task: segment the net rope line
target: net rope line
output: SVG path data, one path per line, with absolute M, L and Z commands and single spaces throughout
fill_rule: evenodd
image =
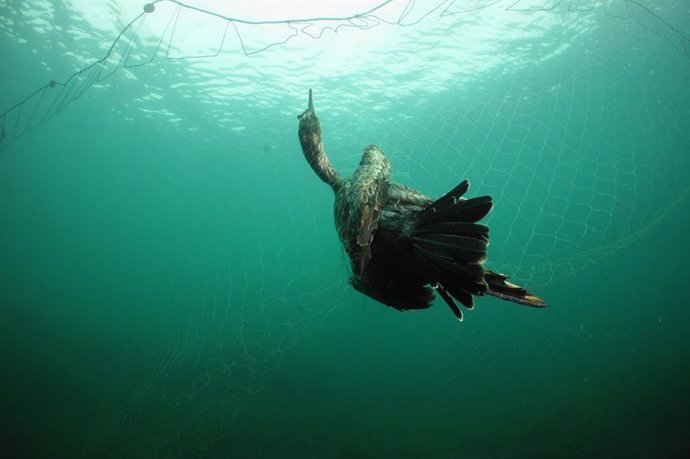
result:
M 253 282 L 249 277 L 252 247 L 262 254 L 256 262 L 256 268 L 264 273 L 267 269 L 262 263 L 264 251 L 260 241 L 250 247 L 251 240 L 242 240 L 241 265 L 234 270 L 220 262 L 207 265 L 197 262 L 198 270 L 184 271 L 182 286 L 185 295 L 171 300 L 174 311 L 188 304 L 200 307 L 190 307 L 169 320 L 174 324 L 164 337 L 169 351 L 159 360 L 161 353 L 152 342 L 142 348 L 132 346 L 130 364 L 125 366 L 129 380 L 136 381 L 133 389 L 105 430 L 106 441 L 116 452 L 138 426 L 137 422 L 146 417 L 151 405 L 158 401 L 160 388 L 184 386 L 175 408 L 165 412 L 170 419 L 183 413 L 188 420 L 175 429 L 160 429 L 172 436 L 159 450 L 147 450 L 141 455 L 162 457 L 163 453 L 203 457 L 243 409 L 251 395 L 261 390 L 271 368 L 264 355 L 289 348 L 292 342 L 279 341 L 270 331 L 259 339 L 251 333 L 251 325 L 239 327 L 233 323 L 234 313 L 240 315 L 237 323 L 251 324 L 255 317 L 244 307 L 251 304 L 250 285 L 264 289 L 267 278 L 263 276 Z M 272 303 L 289 298 L 295 303 L 312 302 L 311 297 L 304 298 L 285 293 L 279 298 L 265 297 L 261 289 L 257 301 L 256 315 L 263 316 Z M 486 369 L 481 378 L 491 378 L 495 364 L 487 358 L 491 353 L 453 353 L 451 358 L 481 361 Z M 514 115 L 510 124 L 529 130 L 533 122 L 518 118 L 520 107 L 505 112 L 504 118 Z M 217 354 L 202 359 L 203 341 L 215 336 Z M 218 223 L 217 232 L 229 226 L 229 216 L 219 209 L 219 214 L 209 219 Z M 225 347 L 236 340 L 243 350 L 239 357 L 229 360 Z M 586 260 L 591 256 L 604 256 L 607 247 L 598 247 L 589 252 L 578 252 L 577 258 Z M 215 397 L 209 388 L 221 380 L 227 388 L 222 397 Z M 436 176 L 441 173 L 441 165 L 456 164 L 457 156 L 452 161 L 436 162 L 428 172 Z M 309 327 L 312 321 L 296 316 L 294 327 L 299 330 Z M 177 374 L 189 371 L 189 366 L 194 370 L 197 377 L 176 381 Z M 98 444 L 98 437 L 84 447 L 84 457 L 92 457 L 95 453 L 89 449 Z M 560 269 L 567 271 L 579 270 L 577 259 L 563 259 L 572 266 Z M 496 128 L 503 144 L 507 140 L 525 140 L 501 133 L 501 128 Z M 518 228 L 514 217 L 503 223 L 509 231 Z M 501 167 L 502 173 L 515 178 L 514 167 Z M 490 98 L 498 103 L 506 103 L 500 92 Z M 259 328 L 268 328 L 272 321 L 264 318 Z M 330 284 L 325 290 L 340 290 L 339 285 Z M 500 165 L 495 152 L 490 164 Z M 175 292 L 174 280 L 170 279 L 169 291 Z M 558 162 L 566 156 L 561 149 L 558 153 Z M 611 243 L 611 251 L 618 249 L 612 245 L 626 241 L 617 240 Z M 571 96 L 563 102 L 572 105 L 575 99 Z M 470 157 L 470 162 L 478 163 L 479 155 Z M 519 266 L 506 270 L 517 275 Z M 456 341 L 449 341 L 448 348 L 456 348 Z M 439 136 L 448 148 L 452 142 L 443 138 Z M 302 277 L 309 277 L 310 272 L 302 270 Z M 299 341 L 305 332 L 301 332 L 293 341 Z M 230 301 L 231 291 L 239 300 Z M 651 221 L 644 228 L 652 227 L 657 221 Z M 553 113 L 548 113 L 547 120 L 553 120 Z M 468 123 L 472 120 L 468 115 L 463 115 Z M 524 276 L 528 278 L 539 274 L 531 273 Z M 288 133 L 291 140 L 293 132 L 291 127 Z M 631 140 L 619 139 L 627 145 Z M 480 339 L 482 333 L 472 332 Z M 340 297 L 334 304 L 342 303 Z M 548 211 L 542 208 L 540 215 Z
M 419 14 L 416 0 L 386 0 L 365 11 L 348 16 L 298 18 L 260 21 L 228 16 L 176 0 L 156 0 L 143 6 L 143 10 L 120 30 L 103 57 L 70 75 L 63 81 L 52 79 L 0 113 L 0 151 L 5 150 L 16 140 L 63 111 L 94 85 L 109 78 L 121 68 L 128 69 L 149 65 L 162 53 L 166 60 L 181 59 L 214 58 L 220 55 L 228 37 L 228 30 L 231 25 L 244 55 L 249 56 L 286 43 L 301 34 L 317 40 L 327 31 L 337 32 L 343 28 L 369 29 L 384 24 L 406 27 L 415 25 L 438 12 L 439 17 L 472 12 L 505 3 L 504 10 L 519 13 L 555 10 L 565 4 L 564 11 L 571 13 L 593 12 L 600 4 L 605 15 L 617 19 L 633 19 L 653 33 L 666 35 L 683 55 L 687 55 L 690 48 L 690 36 L 638 0 L 620 0 L 627 15 L 614 11 L 611 5 L 617 1 L 600 2 L 596 0 L 561 0 L 549 1 L 543 6 L 520 6 L 535 3 L 527 0 L 480 0 L 456 5 L 457 0 L 445 0 L 428 7 Z M 171 56 L 171 48 L 182 10 L 192 11 L 225 21 L 224 31 L 216 51 L 210 54 L 181 56 Z M 161 3 L 173 4 L 174 8 L 155 48 L 148 59 L 137 63 L 130 62 L 132 51 L 148 15 L 155 12 L 155 5 Z M 271 25 L 286 25 L 291 31 L 281 39 L 273 41 L 255 50 L 249 50 L 238 25 L 254 26 Z M 125 48 L 111 71 L 104 72 L 108 60 L 116 54 L 115 49 L 123 40 Z M 388 19 L 381 14 L 386 7 L 399 5 L 403 6 L 393 19 Z M 316 34 L 308 29 L 321 22 L 323 26 Z M 647 17 L 655 27 L 647 25 L 643 16 Z

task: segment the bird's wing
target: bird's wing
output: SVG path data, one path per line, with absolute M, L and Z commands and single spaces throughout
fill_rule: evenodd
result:
M 371 251 L 371 244 L 374 237 L 374 233 L 378 227 L 381 211 L 387 199 L 389 182 L 384 179 L 376 180 L 375 186 L 370 194 L 365 197 L 365 201 L 361 208 L 361 215 L 358 229 L 356 237 L 358 249 L 357 256 L 352 258 L 353 267 L 353 271 L 360 278 L 372 256 Z

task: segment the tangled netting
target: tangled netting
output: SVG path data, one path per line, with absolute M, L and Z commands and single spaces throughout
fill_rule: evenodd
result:
M 143 5 L 143 11 L 121 29 L 103 57 L 73 73 L 63 80 L 56 77 L 3 111 L 0 117 L 2 133 L 1 149 L 7 148 L 10 143 L 64 110 L 93 86 L 107 79 L 121 69 L 133 69 L 165 59 L 193 59 L 218 57 L 227 46 L 238 46 L 247 57 L 287 43 L 292 39 L 303 35 L 317 40 L 327 31 L 337 32 L 345 27 L 364 30 L 385 25 L 405 27 L 413 26 L 429 18 L 471 13 L 492 7 L 499 7 L 508 12 L 537 12 L 562 10 L 571 13 L 593 12 L 599 10 L 608 17 L 620 19 L 632 19 L 655 33 L 665 36 L 670 43 L 686 56 L 690 47 L 690 37 L 667 20 L 657 14 L 654 9 L 637 0 L 614 0 L 606 2 L 595 0 L 517 0 L 506 2 L 502 0 L 446 1 L 428 5 L 420 5 L 413 1 L 386 0 L 365 11 L 345 17 L 316 17 L 261 21 L 229 16 L 174 0 L 157 0 Z M 204 51 L 189 52 L 176 39 L 179 31 L 188 27 L 206 31 Z M 140 33 L 152 13 L 164 15 L 157 23 L 157 42 L 147 43 Z M 160 12 L 160 6 L 168 7 Z
M 635 0 L 493 0 L 418 2 L 410 0 L 388 0 L 344 16 L 259 19 L 172 0 L 160 0 L 145 4 L 135 18 L 120 27 L 113 40 L 107 32 L 73 30 L 74 42 L 62 48 L 84 66 L 67 77 L 57 75 L 0 114 L 0 152 L 9 156 L 22 137 L 44 125 L 92 90 L 107 91 L 119 81 L 136 81 L 139 71 L 153 74 L 145 95 L 133 95 L 144 115 L 187 130 L 187 144 L 176 148 L 192 151 L 214 140 L 238 152 L 264 138 L 261 154 L 294 149 L 294 168 L 308 168 L 298 153 L 295 116 L 303 110 L 308 89 L 312 85 L 334 164 L 344 172 L 356 166 L 361 148 L 369 142 L 381 144 L 390 156 L 396 182 L 413 184 L 432 196 L 443 193 L 465 178 L 472 180 L 474 194 L 491 194 L 498 207 L 491 216 L 491 263 L 533 289 L 602 260 L 656 224 L 689 191 L 686 177 L 689 121 L 666 101 L 688 99 L 687 88 L 669 94 L 651 59 L 647 68 L 631 68 L 625 53 L 663 49 L 685 71 L 690 47 L 686 17 L 665 15 L 654 3 Z M 285 350 L 299 342 L 347 294 L 343 259 L 323 264 L 299 223 L 324 220 L 308 204 L 297 206 L 295 198 L 270 195 L 275 215 L 252 207 L 214 210 L 218 237 L 207 248 L 203 240 L 180 266 L 201 274 L 184 287 L 171 279 L 167 295 L 175 315 L 156 342 L 131 350 L 133 363 L 122 376 L 130 385 L 115 418 L 84 446 L 85 455 L 130 438 L 144 412 L 156 412 L 167 421 L 150 430 L 155 440 L 142 455 L 205 455 L 283 358 Z M 173 89 L 195 103 L 188 109 L 218 127 L 218 132 L 199 134 L 184 123 L 186 107 L 172 107 L 161 94 Z M 375 62 L 358 74 L 342 56 L 360 61 L 373 37 L 397 53 L 394 62 Z M 0 30 L 22 43 L 14 25 L 30 13 L 17 10 L 0 19 Z M 237 193 L 261 196 L 264 190 L 238 172 Z M 516 38 L 509 33 L 518 21 L 535 22 L 527 35 Z M 163 89 L 154 82 L 166 72 L 182 74 L 176 83 Z M 105 52 L 96 61 L 82 47 L 94 39 Z M 281 171 L 260 169 L 264 183 L 278 180 Z M 177 64 L 193 67 L 198 74 L 187 80 Z M 302 75 L 305 61 L 315 68 L 311 77 Z M 237 159 L 238 168 L 252 169 L 251 160 Z M 175 404 L 164 398 L 166 393 L 178 393 Z M 41 21 L 33 26 L 41 30 L 52 27 Z M 621 68 L 633 77 L 620 81 Z M 556 37 L 547 40 L 544 23 Z M 257 123 L 256 110 L 268 118 Z M 122 92 L 125 105 L 132 92 Z

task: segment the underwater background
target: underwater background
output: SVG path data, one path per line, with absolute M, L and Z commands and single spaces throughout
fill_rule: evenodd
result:
M 690 11 L 687 2 L 611 1 L 243 2 L 155 2 L 153 12 L 144 13 L 140 2 L 0 1 L 0 121 L 4 134 L 0 147 L 0 456 L 7 458 L 394 458 L 690 458 L 690 310 L 688 300 L 690 208 Z M 484 296 L 460 324 L 440 299 L 428 310 L 400 313 L 356 292 L 348 283 L 350 265 L 334 230 L 332 192 L 310 171 L 297 140 L 297 117 L 305 108 L 311 87 L 330 159 L 343 175 L 352 173 L 366 144 L 376 143 L 387 152 L 395 180 L 437 197 L 467 178 L 472 184 L 467 196 L 492 195 L 495 207 L 484 221 L 491 227 L 488 265 L 544 298 L 550 307 L 536 310 Z

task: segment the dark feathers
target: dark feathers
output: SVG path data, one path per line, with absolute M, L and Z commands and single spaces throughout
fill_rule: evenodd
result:
M 483 269 L 488 243 L 488 227 L 478 223 L 492 208 L 492 197 L 484 196 L 467 199 L 463 198 L 470 185 L 466 179 L 436 201 L 409 187 L 393 183 L 389 163 L 380 147 L 372 144 L 365 148 L 359 167 L 351 177 L 344 179 L 335 171 L 327 156 L 321 137 L 322 133 L 310 89 L 308 107 L 299 117 L 298 137 L 305 157 L 316 174 L 335 191 L 335 223 L 342 243 L 350 258 L 353 270 L 352 285 L 359 291 L 382 303 L 400 310 L 428 308 L 432 304 L 436 290 L 458 319 L 462 320 L 463 315 L 456 301 L 469 309 L 473 309 L 473 297 L 488 294 L 507 300 L 536 307 L 546 306 L 543 301 L 523 288 L 506 281 L 508 277 Z

